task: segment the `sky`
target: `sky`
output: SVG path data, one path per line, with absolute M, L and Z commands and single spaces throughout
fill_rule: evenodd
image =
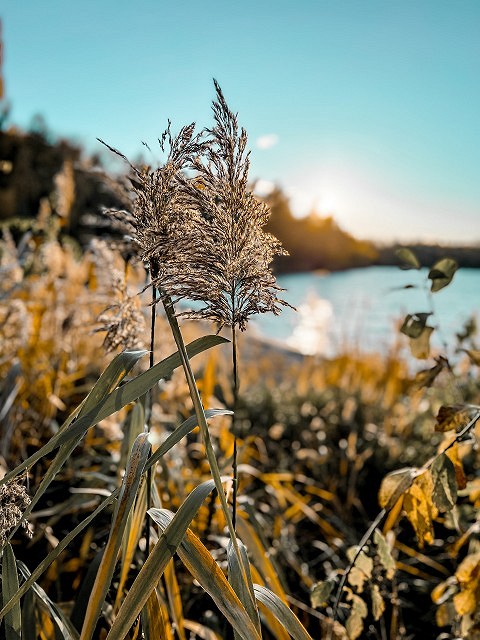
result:
M 249 134 L 252 179 L 256 179 L 259 194 L 279 185 L 289 197 L 294 214 L 301 216 L 314 210 L 323 215 L 333 215 L 343 228 L 358 237 L 388 242 L 439 241 L 450 243 L 480 242 L 480 6 L 479 0 L 241 0 L 234 2 L 214 0 L 171 2 L 160 0 L 84 0 L 75 3 L 62 0 L 2 0 L 0 11 L 3 27 L 5 94 L 11 109 L 11 122 L 27 128 L 36 114 L 41 114 L 54 135 L 73 138 L 91 152 L 105 153 L 95 138 L 100 137 L 134 160 L 145 150 L 140 141 L 146 141 L 153 149 L 169 118 L 175 131 L 194 120 L 200 129 L 211 124 L 211 102 L 214 97 L 213 77 L 219 81 L 229 105 Z

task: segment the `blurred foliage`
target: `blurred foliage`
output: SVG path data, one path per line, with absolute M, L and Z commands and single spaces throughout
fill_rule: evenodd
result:
M 479 639 L 480 497 L 477 412 L 479 403 L 479 346 L 475 320 L 458 330 L 458 344 L 449 345 L 449 353 L 431 353 L 426 342 L 420 346 L 427 365 L 419 372 L 394 349 L 386 356 L 347 352 L 328 360 L 291 354 L 241 335 L 241 391 L 235 424 L 239 441 L 238 535 L 248 551 L 249 570 L 260 609 L 263 638 L 280 640 L 296 627 L 283 605 L 291 607 L 313 638 L 399 638 L 426 637 Z M 108 362 L 101 343 L 111 326 L 121 326 L 124 313 L 149 314 L 148 302 L 136 295 L 147 279 L 142 267 L 125 261 L 109 242 L 97 240 L 85 252 L 70 235 L 79 192 L 75 160 L 56 163 L 50 186 L 33 218 L 3 225 L 0 246 L 0 455 L 6 472 L 48 443 L 89 393 Z M 146 503 L 132 451 L 145 419 L 137 404 L 111 415 L 87 432 L 28 516 L 32 538 L 20 527 L 4 550 L 5 576 L 16 561 L 21 581 L 114 491 L 133 485 L 138 493 L 128 517 L 107 505 L 40 574 L 33 595 L 28 591 L 22 601 L 22 612 L 33 612 L 36 638 L 74 637 L 81 627 L 96 575 L 108 575 L 105 603 L 93 637 L 105 638 L 144 564 Z M 245 614 L 240 601 L 222 575 L 232 570 L 224 514 L 214 492 L 199 507 L 162 579 L 149 594 L 141 619 L 144 632 L 150 619 L 166 638 L 226 638 L 225 615 L 232 610 Z M 157 539 L 196 489 L 211 478 L 203 442 L 196 428 L 163 456 L 156 466 L 153 497 Z M 193 410 L 185 377 L 177 370 L 154 388 L 150 420 L 156 449 Z M 229 352 L 219 346 L 194 359 L 204 407 L 220 409 L 233 406 Z M 234 441 L 229 416 L 219 414 L 209 425 L 221 474 L 230 475 Z M 317 227 L 355 259 L 364 260 L 370 248 L 341 233 L 333 222 L 311 217 L 302 223 L 312 237 Z M 401 329 L 411 342 L 429 333 L 432 311 L 420 311 L 406 318 Z M 454 279 L 456 264 L 432 260 L 429 276 L 431 295 Z M 159 360 L 176 350 L 164 317 L 158 313 L 155 353 Z M 32 497 L 54 463 L 52 453 L 28 469 L 28 490 Z M 188 340 L 206 332 L 206 326 L 184 322 L 181 327 Z M 412 269 L 425 260 L 416 250 L 399 255 Z M 149 343 L 140 322 L 135 323 L 135 347 Z M 16 589 L 15 581 L 5 578 L 3 604 Z M 148 365 L 140 359 L 122 384 Z M 7 619 L 16 628 L 19 612 L 15 606 Z M 138 623 L 129 633 L 132 638 L 140 635 Z M 288 203 L 283 199 L 283 215 L 288 220 Z M 101 559 L 108 540 L 108 562 Z M 117 351 L 123 345 L 107 341 Z
M 328 633 L 329 601 L 362 536 L 379 510 L 377 495 L 385 475 L 403 467 L 421 469 L 467 420 L 466 405 L 479 403 L 478 366 L 464 350 L 457 353 L 456 371 L 450 366 L 441 367 L 432 379 L 417 376 L 395 350 L 385 357 L 350 352 L 328 360 L 282 353 L 245 335 L 240 342 L 242 387 L 236 422 L 239 438 L 239 535 L 249 551 L 255 582 L 267 586 L 292 606 L 315 639 Z M 50 231 L 48 240 L 28 232 L 17 246 L 6 232 L 1 244 L 2 302 L 1 344 L 2 450 L 5 468 L 10 468 L 42 445 L 83 398 L 106 364 L 97 323 L 100 312 L 116 298 L 115 273 L 126 271 L 121 257 L 101 242 L 84 255 Z M 434 466 L 403 485 L 383 526 L 365 546 L 350 573 L 338 617 L 351 637 L 375 637 L 383 628 L 390 638 L 430 632 L 435 621 L 455 632 L 466 628 L 471 639 L 478 597 L 474 560 L 478 554 L 478 455 L 468 438 L 449 450 L 449 462 Z M 131 440 L 131 414 L 123 410 L 90 430 L 29 517 L 34 535 L 30 541 L 20 529 L 13 540 L 14 554 L 32 571 L 37 561 L 98 505 L 99 497 L 117 486 Z M 74 620 L 78 618 L 76 591 L 89 582 L 89 569 L 109 536 L 110 518 L 108 509 L 62 554 L 41 578 L 40 587 Z M 209 627 L 223 638 L 222 615 L 180 563 L 175 563 L 175 572 L 157 594 L 165 617 L 190 633 Z M 194 431 L 160 462 L 156 477 L 159 505 L 175 512 L 196 485 L 210 476 L 200 436 Z M 191 414 L 191 402 L 183 376 L 177 372 L 158 387 L 152 409 L 152 429 L 161 441 L 174 425 Z M 233 401 L 227 352 L 219 348 L 197 363 L 200 390 L 206 407 L 230 406 Z M 221 565 L 227 561 L 223 515 L 216 499 L 210 497 L 191 526 Z M 228 417 L 219 417 L 210 425 L 221 473 L 229 474 L 234 444 Z M 132 581 L 132 568 L 141 565 L 141 553 L 130 545 L 130 569 L 120 581 L 115 573 L 112 584 L 125 591 Z M 175 349 L 160 315 L 157 352 L 165 355 Z M 29 472 L 30 491 L 34 492 L 50 462 L 45 458 Z M 140 289 L 145 276 L 140 267 L 128 267 L 126 287 Z M 286 631 L 266 612 L 267 637 L 282 638 Z M 182 327 L 193 338 L 200 326 L 186 323 Z M 122 593 L 113 591 L 106 601 L 118 603 Z M 179 600 L 170 599 L 172 589 L 179 589 Z M 338 625 L 335 638 L 345 633 Z M 326 579 L 329 590 L 319 591 Z M 400 520 L 403 512 L 412 525 Z M 441 429 L 435 430 L 437 412 Z

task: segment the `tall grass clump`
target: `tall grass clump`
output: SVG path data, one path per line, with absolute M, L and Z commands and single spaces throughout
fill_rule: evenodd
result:
M 208 421 L 215 416 L 232 414 L 228 409 L 204 409 L 190 358 L 227 340 L 217 335 L 204 336 L 186 346 L 178 321 L 177 304 L 184 300 L 202 301 L 203 308 L 186 314 L 232 327 L 233 336 L 234 394 L 238 392 L 236 328 L 244 329 L 249 315 L 271 311 L 278 314 L 281 303 L 270 267 L 273 256 L 282 251 L 278 242 L 263 231 L 269 214 L 248 189 L 248 161 L 245 130 L 239 133 L 236 116 L 230 111 L 216 82 L 217 99 L 213 104 L 215 127 L 198 136 L 192 123 L 173 137 L 169 126 L 158 142 L 167 159 L 158 169 L 131 167 L 132 203 L 130 211 L 118 211 L 113 215 L 131 237 L 131 252 L 148 268 L 152 297 L 150 367 L 132 378 L 131 371 L 147 353 L 137 348 L 136 332 L 142 327 L 142 317 L 120 273 L 113 278 L 119 301 L 99 317 L 100 329 L 106 331 L 105 346 L 108 350 L 124 349 L 110 363 L 80 405 L 60 424 L 50 439 L 0 480 L 0 489 L 18 498 L 5 512 L 2 575 L 3 607 L 0 611 L 7 639 L 36 634 L 85 639 L 106 636 L 116 640 L 127 637 L 173 638 L 174 630 L 183 639 L 188 627 L 179 604 L 177 580 L 171 560 L 175 554 L 212 599 L 237 639 L 262 638 L 258 602 L 263 606 L 265 623 L 284 637 L 288 632 L 297 639 L 310 637 L 288 606 L 280 584 L 276 594 L 263 584 L 253 585 L 251 566 L 247 551 L 235 532 L 237 472 L 235 446 L 233 515 L 224 486 L 233 481 L 222 476 Z M 94 426 L 133 403 L 127 420 L 128 440 L 118 487 L 101 491 L 105 497 L 93 512 L 56 543 L 32 572 L 14 555 L 13 536 L 39 503 Z M 85 576 L 85 583 L 70 616 L 51 600 L 36 581 L 45 572 L 51 572 L 61 554 L 81 532 L 85 537 L 94 518 L 113 506 L 107 542 Z M 162 508 L 162 496 L 155 471 L 158 463 L 164 468 L 164 456 L 193 430 L 198 424 L 211 478 L 199 483 L 189 492 L 175 513 Z M 148 428 L 154 403 L 146 397 L 180 365 L 183 369 L 194 413 L 159 443 Z M 213 556 L 189 528 L 211 490 L 216 489 L 228 535 L 228 581 Z M 161 302 L 177 351 L 154 364 L 156 306 Z M 31 501 L 18 481 L 21 474 L 47 459 L 51 459 Z M 199 624 L 192 630 L 215 637 L 214 632 Z M 143 543 L 144 559 L 135 551 Z M 145 518 L 147 531 L 142 539 Z

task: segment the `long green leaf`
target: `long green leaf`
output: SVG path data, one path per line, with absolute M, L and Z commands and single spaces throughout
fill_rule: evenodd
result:
M 26 592 L 38 578 L 62 552 L 81 531 L 86 528 L 95 517 L 104 509 L 113 502 L 120 490 L 116 489 L 113 493 L 102 502 L 93 513 L 84 520 L 57 545 L 40 563 L 32 573 L 30 578 L 22 585 L 17 593 L 0 612 L 0 620 L 15 604 Z M 155 453 L 148 460 L 145 466 L 145 470 L 156 462 L 186 435 L 197 426 L 196 416 L 191 416 L 173 431 Z M 222 409 L 212 409 L 205 411 L 207 418 L 214 417 L 218 415 L 228 415 L 232 412 Z
M 238 543 L 244 566 L 247 576 L 247 584 L 242 578 L 242 574 L 241 569 L 238 565 L 237 557 L 234 551 L 233 546 L 230 540 L 227 547 L 228 575 L 228 580 L 234 591 L 235 591 L 250 617 L 258 632 L 261 632 L 260 622 L 254 594 L 249 561 L 246 547 L 239 539 Z M 236 639 L 238 636 L 237 631 L 235 633 Z
M 266 587 L 254 583 L 253 587 L 256 599 L 271 611 L 277 619 L 288 632 L 294 640 L 313 640 L 295 615 L 285 604 L 282 600 Z
M 197 415 L 192 415 L 177 427 L 165 440 L 148 460 L 146 466 L 146 470 L 157 462 L 186 435 L 198 425 Z M 210 409 L 205 411 L 205 416 L 208 419 L 221 415 L 233 415 L 232 411 L 225 409 Z
M 91 427 L 142 396 L 160 380 L 170 376 L 181 363 L 180 354 L 176 352 L 170 356 L 128 382 L 108 395 L 90 411 L 70 424 L 67 430 L 60 429 L 44 446 L 6 475 L 0 482 L 0 486 L 34 464 L 40 459 L 63 444 L 71 441 L 79 435 L 84 433 Z M 189 344 L 187 349 L 190 358 L 212 347 L 229 341 L 220 336 L 210 335 L 198 339 Z
M 187 528 L 205 499 L 215 486 L 213 480 L 208 480 L 197 487 L 192 491 L 183 503 L 151 552 L 137 576 L 129 591 L 107 636 L 107 640 L 123 640 L 161 578 L 167 564 L 170 559 L 174 554 L 184 535 Z M 157 510 L 151 509 L 149 515 Z
M 110 393 L 116 388 L 138 361 L 148 351 L 124 351 L 116 356 L 110 363 L 100 377 L 88 395 L 82 403 L 78 416 L 80 418 L 87 414 Z M 19 522 L 9 536 L 10 540 L 23 521 L 27 519 L 35 506 L 62 467 L 69 458 L 83 436 L 82 432 L 70 441 L 61 445 L 54 459 L 47 470 L 34 496 Z
M 96 623 L 100 614 L 115 568 L 118 552 L 120 548 L 130 512 L 136 497 L 150 447 L 147 433 L 142 433 L 136 439 L 127 466 L 123 480 L 118 502 L 114 514 L 109 536 L 89 601 L 81 634 L 81 640 L 90 640 L 94 632 Z
M 243 640 L 260 640 L 261 636 L 239 598 L 228 582 L 219 566 L 206 548 L 191 530 L 187 530 L 186 535 L 178 547 L 177 552 L 184 565 L 201 586 L 212 598 L 219 609 L 230 623 L 238 636 Z M 149 510 L 162 531 L 169 527 L 172 520 L 172 513 L 163 509 Z
M 8 543 L 4 546 L 2 561 L 2 599 L 4 604 L 10 600 L 18 590 L 19 585 L 16 561 L 11 545 Z M 5 617 L 5 640 L 21 640 L 21 612 L 20 605 L 18 602 Z
M 48 569 L 48 568 L 79 533 L 88 526 L 93 519 L 104 509 L 113 502 L 119 493 L 119 489 L 117 489 L 99 505 L 92 514 L 91 514 L 75 527 L 39 564 L 32 573 L 28 572 L 28 575 L 25 581 L 9 601 L 5 604 L 0 612 L 0 620 L 13 608 L 20 599 L 30 588 L 34 586 L 35 582 L 42 573 Z
M 79 636 L 78 633 L 59 607 L 51 600 L 43 589 L 37 583 L 33 583 L 32 588 L 39 601 L 49 612 L 52 617 L 54 623 L 65 640 L 79 640 Z M 23 577 L 28 579 L 30 577 L 30 573 L 25 564 L 19 561 L 18 566 L 19 570 Z
M 29 589 L 25 595 L 22 605 L 22 640 L 37 640 L 35 613 L 35 598 L 33 590 Z

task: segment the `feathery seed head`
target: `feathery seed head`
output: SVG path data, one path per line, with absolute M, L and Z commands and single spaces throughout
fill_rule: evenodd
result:
M 17 526 L 21 519 L 23 514 L 29 505 L 31 501 L 24 486 L 19 478 L 14 478 L 0 487 L 0 545 L 4 544 L 11 529 Z M 24 521 L 22 525 L 26 530 L 29 535 L 28 522 Z
M 183 179 L 182 184 L 198 214 L 193 233 L 200 239 L 197 243 L 198 249 L 195 259 L 197 266 L 196 271 L 204 275 L 197 279 L 197 286 L 191 298 L 203 301 L 205 305 L 201 310 L 188 312 L 188 317 L 207 318 L 220 323 L 245 329 L 249 316 L 259 313 L 271 312 L 278 314 L 282 305 L 288 304 L 277 297 L 278 288 L 270 266 L 275 255 L 285 253 L 279 241 L 263 229 L 269 218 L 269 210 L 265 203 L 258 200 L 248 188 L 249 154 L 246 150 L 247 135 L 244 129 L 239 129 L 237 117 L 229 108 L 218 83 L 214 80 L 217 97 L 213 104 L 215 126 L 207 132 L 209 144 L 205 151 L 203 161 L 200 157 L 195 160 L 196 177 L 191 180 Z

